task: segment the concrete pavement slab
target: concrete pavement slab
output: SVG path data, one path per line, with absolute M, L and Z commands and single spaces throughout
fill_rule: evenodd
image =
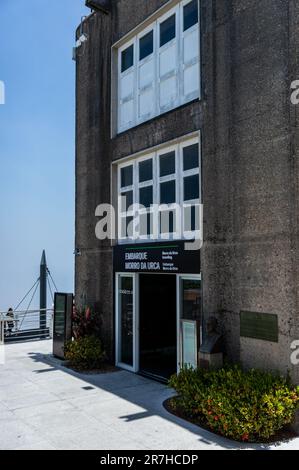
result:
M 21 446 L 29 447 L 36 443 L 41 441 L 41 436 L 31 428 L 31 427 L 21 420 L 16 419 L 14 420 L 9 420 L 4 422 L 0 421 L 1 434 L 0 435 L 0 450 L 14 450 Z
M 22 451 L 31 451 L 38 450 L 36 451 L 43 450 L 56 450 L 56 449 L 50 442 L 46 441 L 40 441 L 40 442 L 30 445 L 23 445 L 13 450 Z
M 36 404 L 32 406 L 18 409 L 14 410 L 13 413 L 14 416 L 20 419 L 27 420 L 31 423 L 31 418 L 35 416 L 46 417 L 47 415 L 56 414 L 62 412 L 66 415 L 68 411 L 73 410 L 74 406 L 70 403 L 66 401 L 57 401 L 53 402 L 40 404 Z
M 26 395 L 15 398 L 11 398 L 9 397 L 1 402 L 9 409 L 12 410 L 28 407 L 34 406 L 35 404 L 48 403 L 54 402 L 60 400 L 54 394 L 46 393 L 41 391 Z
M 43 342 L 11 344 L 7 347 L 6 364 L 0 367 L 0 449 L 65 449 L 122 450 L 147 449 L 158 450 L 249 449 L 299 449 L 299 438 L 277 446 L 249 445 L 236 443 L 215 435 L 170 414 L 163 407 L 163 401 L 174 393 L 165 386 L 134 374 L 124 371 L 93 375 L 76 373 L 62 366 L 60 361 L 51 358 L 51 342 Z

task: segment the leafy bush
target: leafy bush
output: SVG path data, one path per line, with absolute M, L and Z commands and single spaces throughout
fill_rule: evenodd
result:
M 245 372 L 236 366 L 213 371 L 201 370 L 183 369 L 178 376 L 173 376 L 170 381 L 170 385 L 178 392 L 183 410 L 191 417 L 205 422 L 211 430 L 226 437 L 241 441 L 257 441 L 267 439 L 273 436 L 286 425 L 291 423 L 294 419 L 295 412 L 299 405 L 299 387 L 292 387 L 287 380 L 277 375 L 256 370 Z
M 95 336 L 99 336 L 101 325 L 101 319 L 100 315 L 91 308 L 92 307 L 86 307 L 79 310 L 74 308 L 72 320 L 73 334 L 75 339 L 83 338 L 83 337 L 95 335 Z
M 102 345 L 100 340 L 94 336 L 87 336 L 82 338 L 76 339 L 67 343 L 65 349 L 65 358 L 68 362 L 71 367 L 82 370 L 88 370 L 97 369 L 101 367 L 105 358 L 105 353 L 102 348 Z

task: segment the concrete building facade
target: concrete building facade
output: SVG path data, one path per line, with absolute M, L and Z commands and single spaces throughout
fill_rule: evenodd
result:
M 191 337 L 196 336 L 196 352 L 207 337 L 206 323 L 210 316 L 217 318 L 217 332 L 224 337 L 223 352 L 228 361 L 240 362 L 246 367 L 257 367 L 289 372 L 294 382 L 299 383 L 299 366 L 295 352 L 299 341 L 298 268 L 298 109 L 291 101 L 291 83 L 299 77 L 298 41 L 299 5 L 295 0 L 201 0 L 197 2 L 170 0 L 116 0 L 91 2 L 94 10 L 77 31 L 77 40 L 84 35 L 86 40 L 76 49 L 76 303 L 92 305 L 102 317 L 102 341 L 111 360 L 121 365 L 120 350 L 129 331 L 133 357 L 129 358 L 130 368 L 138 373 L 142 360 L 149 361 L 144 368 L 149 374 L 160 376 L 152 363 L 160 361 L 158 352 L 170 353 L 170 344 L 156 343 L 150 355 L 150 338 L 140 330 L 153 331 L 151 338 L 161 329 L 162 337 L 166 335 L 167 325 L 163 325 L 162 314 L 154 315 L 155 307 L 149 298 L 158 297 L 164 311 L 175 310 L 176 360 L 179 367 L 185 350 L 188 359 L 194 354 Z M 197 142 L 199 150 L 199 202 L 203 204 L 202 234 L 203 244 L 199 252 L 192 253 L 192 262 L 181 246 L 182 237 L 171 237 L 172 243 L 163 249 L 162 239 L 133 241 L 132 246 L 139 255 L 151 249 L 163 250 L 178 249 L 182 268 L 169 275 L 159 271 L 155 283 L 154 274 L 131 270 L 119 272 L 122 257 L 126 257 L 131 245 L 116 238 L 101 241 L 96 237 L 95 228 L 99 220 L 94 211 L 101 204 L 116 204 L 122 168 L 145 161 L 153 155 L 154 169 L 162 157 L 176 148 L 179 155 Z M 182 166 L 180 175 L 163 180 L 160 173 L 153 177 L 152 198 L 158 189 L 161 196 L 163 183 L 182 185 L 184 194 L 192 187 L 192 174 Z M 185 324 L 181 314 L 193 291 L 193 310 L 198 305 L 194 326 L 187 314 Z M 149 188 L 140 178 L 135 189 L 127 171 L 127 193 Z M 144 64 L 153 71 L 149 83 L 141 70 Z M 175 68 L 169 65 L 172 43 L 176 56 Z M 185 294 L 180 294 L 183 280 L 195 282 L 187 285 Z M 176 276 L 176 283 L 162 283 L 167 276 Z M 121 297 L 122 292 L 132 292 L 130 300 Z M 194 2 L 198 7 L 198 20 L 194 19 Z M 186 164 L 176 157 L 178 166 Z M 122 314 L 130 325 L 124 326 Z M 153 317 L 153 325 L 146 317 Z M 142 359 L 142 350 L 147 357 Z

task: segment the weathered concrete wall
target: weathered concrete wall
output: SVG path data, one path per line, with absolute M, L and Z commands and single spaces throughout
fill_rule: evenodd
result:
M 289 2 L 281 0 L 246 0 L 227 2 L 204 2 L 206 19 L 203 32 L 204 56 L 205 109 L 203 134 L 204 142 L 203 176 L 204 196 L 205 242 L 203 251 L 204 301 L 206 313 L 217 311 L 224 327 L 228 357 L 237 361 L 239 356 L 244 366 L 278 369 L 285 373 L 289 369 L 294 380 L 298 381 L 298 371 L 290 363 L 290 343 L 294 324 L 298 324 L 298 281 L 294 240 L 298 240 L 298 224 L 294 224 L 297 196 L 294 185 L 294 163 L 291 151 L 292 134 L 290 119 L 290 60 L 289 53 L 293 46 L 290 40 L 290 27 Z M 251 339 L 239 339 L 239 314 L 241 310 L 278 314 L 279 320 L 279 343 L 275 344 Z
M 113 288 L 112 251 L 110 243 L 97 240 L 95 233 L 96 220 L 95 215 L 96 208 L 100 203 L 110 203 L 110 172 L 109 139 L 110 123 L 109 119 L 110 99 L 110 90 L 109 85 L 110 65 L 111 25 L 109 16 L 103 14 L 91 15 L 85 26 L 85 31 L 88 35 L 88 40 L 78 53 L 77 62 L 76 92 L 77 102 L 76 140 L 76 248 L 81 251 L 81 255 L 76 257 L 75 291 L 77 303 L 83 303 L 94 306 L 102 317 L 103 333 L 102 337 L 108 356 L 113 357 Z
M 291 136 L 290 157 L 290 184 L 289 184 L 291 204 L 291 233 L 292 271 L 293 277 L 291 287 L 291 291 L 294 298 L 294 309 L 291 316 L 290 331 L 290 341 L 296 340 L 298 343 L 299 337 L 299 243 L 299 131 L 299 106 L 290 105 L 290 132 Z M 295 0 L 290 0 L 289 5 L 289 80 L 291 81 L 299 79 L 299 3 Z M 292 373 L 292 378 L 299 385 L 299 352 L 296 357 L 298 364 L 293 364 Z M 299 412 L 297 412 L 297 419 L 295 424 L 297 432 L 299 433 Z
M 110 201 L 110 163 L 114 160 L 202 128 L 203 148 L 204 243 L 202 261 L 204 316 L 217 313 L 225 334 L 226 348 L 229 359 L 242 362 L 245 366 L 273 368 L 283 371 L 290 370 L 293 378 L 299 383 L 299 367 L 290 364 L 290 344 L 293 339 L 299 339 L 298 284 L 298 137 L 295 131 L 298 124 L 298 115 L 290 104 L 290 81 L 299 77 L 298 62 L 298 5 L 295 0 L 202 0 L 202 70 L 203 98 L 201 102 L 194 102 L 110 139 L 110 55 L 111 45 L 166 2 L 162 0 L 118 0 L 113 3 L 112 15 L 94 14 L 87 20 L 89 37 L 84 53 L 77 61 L 77 161 L 76 246 L 83 252 L 76 262 L 76 294 L 78 299 L 84 295 L 88 302 L 95 302 L 103 314 L 104 336 L 109 355 L 113 356 L 113 291 L 112 252 L 109 244 L 99 242 L 94 235 L 96 220 L 94 213 L 97 204 Z M 239 312 L 245 310 L 277 314 L 279 318 L 279 344 L 255 340 L 240 339 Z

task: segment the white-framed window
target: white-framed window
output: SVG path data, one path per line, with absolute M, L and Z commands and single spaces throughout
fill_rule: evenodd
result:
M 200 97 L 200 37 L 199 0 L 183 0 L 141 31 L 118 49 L 117 60 L 117 72 L 118 76 L 117 85 L 117 133 L 122 132 L 139 124 L 195 99 Z
M 177 143 L 162 147 L 136 158 L 118 164 L 117 168 L 118 190 L 118 237 L 119 243 L 124 243 L 140 241 L 153 241 L 167 239 L 192 239 L 200 234 L 201 174 L 200 141 L 197 136 Z

